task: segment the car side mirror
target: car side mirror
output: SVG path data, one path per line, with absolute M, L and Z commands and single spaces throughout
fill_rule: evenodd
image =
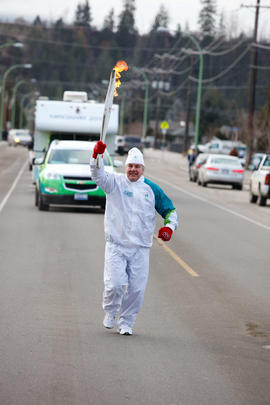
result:
M 43 158 L 45 157 L 41 157 L 37 158 L 34 158 L 33 160 L 33 164 L 36 165 L 41 165 L 43 164 L 45 159 Z

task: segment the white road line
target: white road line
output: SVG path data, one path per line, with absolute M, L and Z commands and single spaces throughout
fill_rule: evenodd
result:
M 209 204 L 224 211 L 239 217 L 253 224 L 263 228 L 269 231 L 270 231 L 270 227 L 263 224 L 250 218 L 236 212 L 223 206 L 206 199 L 198 196 L 197 195 L 171 183 L 164 180 L 151 175 L 150 177 L 159 182 L 162 182 L 173 188 L 186 194 L 199 200 Z
M 0 205 L 0 213 L 1 213 L 8 200 L 16 186 L 26 166 L 28 162 L 28 158 L 25 163 L 23 165 L 14 181 L 11 187 L 6 195 L 2 201 Z

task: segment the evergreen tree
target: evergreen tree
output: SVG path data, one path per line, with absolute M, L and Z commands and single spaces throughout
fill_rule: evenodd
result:
M 168 28 L 169 18 L 168 12 L 163 4 L 160 7 L 159 11 L 156 16 L 154 20 L 154 22 L 152 26 L 152 31 L 157 31 L 160 27 L 164 28 Z
M 231 122 L 229 121 L 230 115 L 228 111 L 230 107 L 229 105 L 229 101 L 225 99 L 221 93 L 213 86 L 206 89 L 202 99 L 202 103 L 200 125 L 200 133 L 204 136 L 210 136 L 216 133 L 217 134 L 218 130 L 221 125 L 227 125 Z
M 112 8 L 108 14 L 107 17 L 105 17 L 103 25 L 103 29 L 106 30 L 113 32 L 114 30 L 115 23 L 114 20 L 114 9 Z
M 78 4 L 77 7 L 75 14 L 75 20 L 74 24 L 78 26 L 89 27 L 90 27 L 92 19 L 91 15 L 91 11 L 88 0 L 85 0 L 85 3 L 83 4 Z
M 77 25 L 81 25 L 82 15 L 83 10 L 82 9 L 82 5 L 80 4 L 78 4 L 75 12 L 75 19 L 74 24 Z
M 218 34 L 220 37 L 224 37 L 225 39 L 226 33 L 226 27 L 224 21 L 224 14 L 223 11 L 220 15 L 218 30 Z
M 38 27 L 42 27 L 43 25 L 43 24 L 39 15 L 34 19 L 33 24 L 34 26 Z
M 202 8 L 199 15 L 199 21 L 198 21 L 200 28 L 203 37 L 210 37 L 214 36 L 216 29 L 215 23 L 216 15 L 216 0 L 201 0 Z
M 136 34 L 135 23 L 135 15 L 134 17 L 135 11 L 135 0 L 124 0 L 124 8 L 122 12 L 119 17 L 118 32 L 121 33 L 126 34 L 124 33 L 131 34 Z
M 117 28 L 116 39 L 119 46 L 124 47 L 132 47 L 136 44 L 136 39 L 137 31 L 135 27 L 135 0 L 124 0 L 124 8 L 119 17 L 119 23 Z

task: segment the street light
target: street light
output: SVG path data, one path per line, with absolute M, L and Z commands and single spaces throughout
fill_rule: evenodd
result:
M 28 68 L 26 69 L 32 68 L 32 65 L 30 64 L 16 64 L 14 65 L 13 65 L 5 71 L 5 72 L 2 79 L 1 94 L 1 100 L 0 119 L 0 140 L 2 140 L 3 123 L 4 109 L 5 88 L 5 85 L 6 79 L 9 73 L 13 70 L 17 68 Z
M 200 60 L 199 67 L 198 81 L 197 92 L 196 114 L 195 123 L 195 139 L 194 137 L 195 152 L 197 152 L 198 148 L 199 133 L 200 121 L 200 114 L 201 98 L 202 88 L 203 68 L 203 52 L 198 42 L 194 37 L 189 34 L 185 33 L 184 35 L 191 39 L 197 48 Z M 187 50 L 189 54 L 195 53 L 191 50 Z
M 27 82 L 25 81 L 27 80 L 21 80 L 14 86 L 12 96 L 12 106 L 11 123 L 11 128 L 14 129 L 15 127 L 15 123 L 16 105 L 16 93 L 19 86 Z
M 182 33 L 182 35 L 187 37 L 193 42 L 197 49 L 200 58 L 199 69 L 198 79 L 197 94 L 196 110 L 195 127 L 195 135 L 194 140 L 195 150 L 197 153 L 199 136 L 200 118 L 200 113 L 201 97 L 202 89 L 203 67 L 203 51 L 195 37 L 187 33 Z M 164 32 L 168 32 L 168 29 L 164 27 L 160 27 L 159 26 L 158 31 Z M 190 54 L 194 54 L 194 51 L 190 49 L 186 50 L 185 51 L 185 52 Z
M 26 83 L 26 80 L 21 80 L 14 86 L 12 96 L 12 106 L 11 123 L 12 124 L 11 127 L 14 128 L 15 128 L 16 110 L 16 94 L 18 89 L 22 84 Z M 32 83 L 36 83 L 37 80 L 34 78 L 33 78 L 29 81 Z
M 146 74 L 145 73 L 141 68 L 135 67 L 131 67 L 135 70 L 139 71 L 142 75 L 144 79 L 145 87 L 144 107 L 143 120 L 143 125 L 142 138 L 145 139 L 147 130 L 147 123 L 148 107 L 149 89 L 149 81 Z
M 24 103 L 27 98 L 33 96 L 37 97 L 41 94 L 38 92 L 32 92 L 25 94 L 22 98 L 20 104 L 20 109 L 19 124 L 19 128 L 22 129 L 23 125 L 23 115 Z

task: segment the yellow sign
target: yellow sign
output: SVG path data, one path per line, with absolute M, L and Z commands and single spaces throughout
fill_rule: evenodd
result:
M 169 123 L 167 121 L 163 121 L 160 125 L 161 130 L 162 129 L 167 129 L 165 130 L 169 129 Z

